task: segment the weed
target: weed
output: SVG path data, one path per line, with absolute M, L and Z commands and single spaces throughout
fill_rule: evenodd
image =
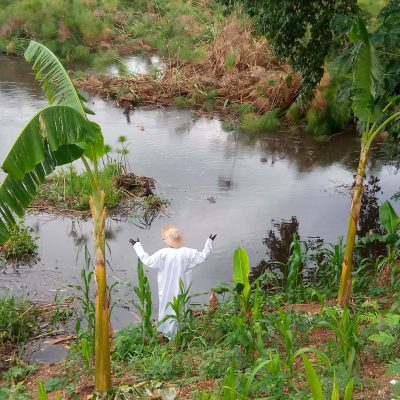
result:
M 44 202 L 58 209 L 81 210 L 88 210 L 89 206 L 89 199 L 91 195 L 91 190 L 90 178 L 86 172 L 78 173 L 74 166 L 70 166 L 69 168 L 60 170 L 51 176 L 46 183 L 40 186 L 38 196 L 38 202 Z M 109 163 L 100 171 L 99 182 L 106 194 L 105 203 L 106 207 L 110 209 L 115 208 L 123 197 L 123 192 L 115 188 L 113 184 L 114 179 L 120 175 L 120 165 L 113 163 Z
M 0 387 L 0 397 L 1 399 L 10 400 L 27 400 L 31 399 L 31 394 L 27 392 L 25 387 L 21 381 L 19 384 L 13 385 L 10 386 L 6 385 Z
M 335 333 L 338 352 L 335 348 L 334 352 L 336 356 L 336 362 L 343 362 L 350 376 L 353 376 L 353 374 L 358 367 L 357 355 L 361 350 L 363 346 L 363 341 L 359 334 L 359 322 L 364 318 L 360 315 L 351 315 L 349 310 L 347 307 L 340 311 L 334 308 L 325 308 L 323 311 L 323 320 L 318 323 L 318 326 L 327 328 L 331 330 Z
M 176 333 L 174 337 L 175 343 L 178 348 L 182 349 L 186 347 L 188 343 L 192 336 L 193 332 L 192 324 L 193 320 L 191 311 L 189 307 L 191 298 L 190 293 L 191 285 L 186 289 L 183 282 L 180 278 L 179 283 L 180 292 L 168 305 L 174 313 L 166 316 L 160 323 L 170 320 L 176 321 Z
M 230 120 L 231 121 L 224 121 L 221 123 L 221 127 L 223 131 L 229 132 L 233 131 L 235 128 L 235 124 L 234 122 Z
M 23 381 L 29 374 L 36 372 L 36 365 L 31 365 L 26 363 L 19 359 L 18 359 L 15 365 L 11 368 L 6 371 L 2 376 L 2 377 L 6 383 L 13 385 Z
M 38 329 L 37 318 L 37 312 L 33 305 L 29 301 L 9 296 L 7 297 L 0 298 L 0 344 L 9 341 L 17 344 L 22 343 Z
M 175 107 L 186 107 L 188 106 L 188 102 L 187 98 L 182 96 L 178 96 L 173 99 L 172 105 Z
M 33 238 L 31 234 L 33 230 L 29 227 L 26 227 L 22 221 L 20 224 L 19 224 L 11 230 L 11 236 L 9 240 L 0 246 L 0 259 L 3 259 L 8 262 L 19 263 L 24 261 L 28 261 L 36 256 L 38 246 L 36 242 L 37 238 Z
M 272 131 L 278 128 L 280 124 L 279 115 L 280 111 L 278 108 L 273 110 L 269 111 L 260 116 L 256 114 L 252 113 L 245 114 L 241 120 L 240 124 L 240 128 L 245 131 L 252 132 L 265 132 Z
M 236 54 L 234 52 L 230 52 L 226 57 L 224 61 L 224 67 L 227 68 L 232 68 L 236 66 L 237 60 Z
M 140 302 L 133 301 L 132 303 L 139 313 L 141 317 L 142 323 L 142 332 L 143 340 L 145 340 L 145 337 L 152 337 L 154 334 L 154 330 L 151 319 L 152 313 L 152 304 L 151 291 L 149 283 L 147 278 L 145 274 L 142 262 L 139 259 L 137 268 L 138 274 L 138 286 L 132 287 L 137 296 Z
M 302 107 L 299 103 L 295 102 L 293 103 L 292 103 L 288 110 L 287 110 L 285 115 L 286 117 L 289 121 L 297 123 L 301 121 L 303 112 Z

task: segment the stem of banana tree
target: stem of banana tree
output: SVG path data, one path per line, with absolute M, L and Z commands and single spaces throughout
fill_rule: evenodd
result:
M 356 177 L 351 206 L 348 227 L 347 238 L 343 263 L 342 264 L 342 270 L 338 298 L 338 302 L 341 307 L 343 307 L 349 303 L 351 292 L 351 287 L 352 279 L 351 275 L 352 271 L 353 255 L 356 235 L 357 225 L 360 213 L 363 189 L 363 182 L 365 174 L 365 170 L 369 148 L 363 145 L 361 148 L 359 163 Z
M 99 392 L 108 392 L 111 388 L 110 347 L 109 298 L 109 290 L 107 286 L 105 256 L 105 229 L 106 209 L 104 206 L 104 201 L 105 195 L 103 191 L 99 192 L 99 202 L 92 198 L 90 200 L 90 205 L 93 221 L 93 227 L 95 247 L 95 265 L 96 289 L 95 312 L 96 317 L 95 326 L 95 390 Z
M 99 190 L 97 179 L 97 173 L 93 174 L 85 157 L 81 157 L 91 182 L 93 194 L 89 201 L 93 222 L 93 229 L 95 253 L 95 274 L 96 288 L 95 311 L 95 391 L 103 393 L 108 391 L 112 388 L 110 361 L 110 336 L 109 305 L 110 299 L 106 276 L 105 249 L 105 231 L 106 209 L 104 205 L 105 197 L 105 193 Z

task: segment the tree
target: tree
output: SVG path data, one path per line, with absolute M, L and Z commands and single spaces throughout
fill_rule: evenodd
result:
M 376 38 L 380 37 L 379 29 L 372 34 L 367 31 L 364 19 L 360 15 L 355 21 L 349 33 L 349 37 L 353 45 L 348 49 L 347 60 L 344 64 L 347 68 L 352 70 L 353 78 L 351 93 L 353 114 L 357 121 L 358 128 L 361 133 L 361 148 L 357 172 L 351 204 L 345 252 L 338 296 L 338 302 L 342 307 L 349 303 L 351 292 L 353 255 L 358 221 L 360 213 L 363 191 L 363 184 L 369 151 L 374 140 L 382 131 L 396 125 L 400 114 L 398 110 L 399 96 L 389 96 L 396 92 L 397 82 L 393 82 L 391 88 L 385 79 L 384 69 L 379 59 L 376 47 Z
M 5 242 L 10 236 L 10 231 L 16 224 L 16 216 L 21 217 L 37 192 L 37 188 L 56 167 L 81 159 L 90 177 L 92 189 L 92 195 L 90 199 L 90 207 L 93 220 L 93 229 L 95 248 L 96 301 L 95 344 L 95 390 L 101 392 L 111 390 L 109 327 L 109 295 L 106 280 L 105 255 L 105 229 L 106 210 L 104 206 L 105 195 L 99 184 L 98 158 L 104 154 L 104 144 L 101 129 L 96 123 L 89 121 L 86 114 L 92 112 L 85 107 L 83 97 L 78 94 L 65 70 L 54 54 L 44 46 L 32 40 L 25 53 L 26 61 L 34 61 L 33 69 L 37 72 L 36 76 L 50 104 L 35 114 L 21 131 L 1 167 L 7 174 L 0 187 L 0 243 Z M 92 161 L 92 167 L 88 164 Z
M 301 0 L 218 0 L 230 9 L 236 4 L 240 4 L 254 19 L 258 30 L 261 34 L 266 36 L 276 55 L 282 62 L 288 62 L 294 72 L 300 73 L 301 79 L 301 99 L 306 100 L 312 97 L 315 88 L 323 76 L 325 63 L 332 50 L 343 42 L 345 37 L 338 32 L 335 23 L 337 19 L 352 19 L 359 11 L 356 0 L 311 0 L 307 1 Z

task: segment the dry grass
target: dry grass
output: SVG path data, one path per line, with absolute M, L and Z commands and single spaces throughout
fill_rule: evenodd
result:
M 185 62 L 176 57 L 168 61 L 162 79 L 157 79 L 145 73 L 130 77 L 93 76 L 75 81 L 78 87 L 109 99 L 116 99 L 118 105 L 126 107 L 137 103 L 139 97 L 141 105 L 160 107 L 171 105 L 176 98 L 184 98 L 188 106 L 223 111 L 227 111 L 226 107 L 227 103 L 251 103 L 261 112 L 265 112 L 275 108 L 287 109 L 299 93 L 300 82 L 298 77 L 292 74 L 288 66 L 279 64 L 273 57 L 265 39 L 254 39 L 251 28 L 248 23 L 229 18 L 224 28 L 211 44 L 207 45 L 205 49 L 205 60 L 201 63 Z M 234 61 L 233 65 L 228 65 L 226 61 L 230 56 Z M 210 102 L 209 96 L 210 92 L 216 93 Z M 118 97 L 118 93 L 124 93 Z

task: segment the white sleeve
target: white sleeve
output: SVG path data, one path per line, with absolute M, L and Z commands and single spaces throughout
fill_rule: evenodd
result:
M 209 238 L 208 238 L 205 244 L 205 245 L 204 249 L 200 252 L 197 250 L 193 250 L 188 268 L 189 269 L 190 269 L 206 261 L 206 260 L 209 256 L 211 254 L 213 241 Z
M 149 254 L 145 252 L 140 242 L 137 242 L 133 247 L 138 257 L 146 267 L 153 268 L 159 268 L 161 259 L 162 257 L 162 253 L 160 250 L 153 254 L 153 255 L 149 256 Z

